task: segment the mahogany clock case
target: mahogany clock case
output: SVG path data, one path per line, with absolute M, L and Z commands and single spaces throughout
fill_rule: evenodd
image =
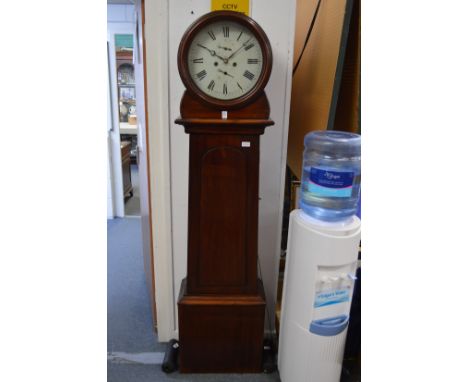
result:
M 178 303 L 179 341 L 180 345 L 179 364 L 181 373 L 261 372 L 266 301 L 262 282 L 257 277 L 259 174 L 260 138 L 266 127 L 275 124 L 269 117 L 270 110 L 268 101 L 263 89 L 267 83 L 271 72 L 272 60 L 271 48 L 267 37 L 258 24 L 248 17 L 235 12 L 217 11 L 201 17 L 191 25 L 183 37 L 179 48 L 178 65 L 181 78 L 187 90 L 182 97 L 180 111 L 182 116 L 174 122 L 183 126 L 186 133 L 190 135 L 189 166 L 187 276 L 181 285 Z M 247 28 L 257 40 L 263 53 L 262 66 L 257 83 L 241 97 L 228 100 L 217 99 L 203 93 L 192 80 L 188 68 L 188 51 L 198 31 L 211 23 L 226 20 L 238 23 Z
M 178 52 L 178 69 L 182 80 L 188 92 L 205 104 L 220 110 L 230 110 L 242 107 L 252 102 L 260 96 L 269 79 L 271 72 L 273 60 L 271 46 L 265 33 L 261 27 L 251 18 L 240 13 L 231 11 L 215 11 L 202 16 L 198 19 L 190 26 L 182 37 Z M 258 40 L 263 54 L 263 65 L 260 77 L 256 84 L 250 91 L 238 98 L 227 100 L 222 100 L 211 97 L 200 90 L 194 83 L 190 75 L 188 68 L 188 52 L 193 40 L 201 29 L 210 24 L 219 21 L 230 21 L 238 23 L 247 28 Z
M 175 123 L 181 125 L 190 136 L 188 248 L 187 278 L 182 282 L 178 303 L 180 358 L 180 369 L 182 373 L 219 372 L 258 373 L 262 372 L 262 360 L 265 310 L 266 302 L 262 283 L 257 277 L 258 196 L 260 137 L 267 126 L 273 125 L 273 121 L 269 119 L 270 107 L 264 92 L 252 103 L 228 113 L 228 119 L 220 119 L 221 113 L 207 106 L 186 91 L 181 102 L 181 117 Z

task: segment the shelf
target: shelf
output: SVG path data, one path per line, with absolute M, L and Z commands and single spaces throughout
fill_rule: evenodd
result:
M 120 128 L 119 130 L 120 134 L 135 135 L 137 135 L 138 131 L 137 125 L 131 125 L 125 122 L 120 122 Z

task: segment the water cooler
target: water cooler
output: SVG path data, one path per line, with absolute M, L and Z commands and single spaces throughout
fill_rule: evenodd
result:
M 311 218 L 301 210 L 295 210 L 290 215 L 288 243 L 283 291 L 278 361 L 278 366 L 282 382 L 339 382 L 340 377 L 356 271 L 360 238 L 360 219 L 355 216 L 341 222 L 325 222 Z

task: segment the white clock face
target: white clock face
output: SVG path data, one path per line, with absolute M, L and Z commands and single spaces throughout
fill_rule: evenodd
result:
M 250 30 L 240 24 L 230 21 L 218 21 L 210 24 L 199 31 L 191 43 L 188 54 L 188 67 L 190 75 L 198 88 L 206 94 L 216 99 L 227 100 L 238 98 L 248 93 L 256 84 L 260 78 L 263 65 L 263 54 L 259 43 Z

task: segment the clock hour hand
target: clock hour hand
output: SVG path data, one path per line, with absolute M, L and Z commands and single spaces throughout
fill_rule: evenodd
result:
M 216 54 L 216 52 L 215 51 L 208 48 L 198 43 L 197 44 L 198 46 L 205 49 L 205 50 L 209 51 L 212 56 L 215 56 Z
M 224 73 L 222 74 L 232 77 L 230 78 L 234 78 L 235 77 L 231 75 L 225 71 L 224 71 L 220 69 L 217 70 L 222 73 Z
M 225 63 L 229 62 L 228 61 L 227 59 L 220 56 L 216 54 L 215 50 L 212 50 L 198 43 L 197 44 L 198 46 L 205 49 L 210 52 L 211 55 L 214 56 L 218 57 L 220 59 Z

